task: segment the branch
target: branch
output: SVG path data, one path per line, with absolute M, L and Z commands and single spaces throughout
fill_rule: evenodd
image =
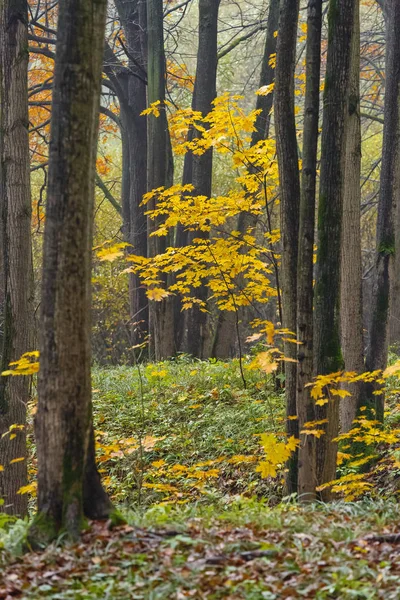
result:
M 28 34 L 28 39 L 31 41 L 37 42 L 38 43 L 55 45 L 57 40 L 55 38 L 51 38 L 43 37 L 32 34 Z
M 55 58 L 55 53 L 50 50 L 49 49 L 35 46 L 29 46 L 28 50 L 29 50 L 30 53 L 43 55 L 54 60 Z
M 192 0 L 184 0 L 184 1 L 177 5 L 165 11 L 163 17 L 164 15 L 164 18 L 171 13 L 181 8 L 183 8 L 187 6 L 191 1 Z
M 379 123 L 382 124 L 384 124 L 384 119 L 380 117 L 375 116 L 371 114 L 363 112 L 360 112 L 360 116 L 364 118 L 366 118 Z
M 258 32 L 267 28 L 267 25 L 260 24 L 252 30 L 244 35 L 236 39 L 223 50 L 218 53 L 217 58 L 219 60 L 229 53 L 241 43 L 245 41 L 250 38 Z
M 103 193 L 105 197 L 115 209 L 119 214 L 122 214 L 122 210 L 120 205 L 116 199 L 114 197 L 97 172 L 96 173 L 95 180 L 96 184 Z

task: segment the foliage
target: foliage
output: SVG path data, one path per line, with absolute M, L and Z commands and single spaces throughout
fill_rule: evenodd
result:
M 110 598 L 124 600 L 128 598 L 176 599 L 189 597 L 209 599 L 278 600 L 282 598 L 314 598 L 318 600 L 339 599 L 397 600 L 400 563 L 394 536 L 385 537 L 397 532 L 398 504 L 387 502 L 335 504 L 329 508 L 322 505 L 302 508 L 290 503 L 271 509 L 264 502 L 239 498 L 232 504 L 222 509 L 181 506 L 159 506 L 140 515 L 128 515 L 130 524 L 110 530 L 106 524 L 95 523 L 85 532 L 80 542 L 65 547 L 57 543 L 41 554 L 30 553 L 21 560 L 10 562 L 11 556 L 4 553 L 0 597 L 48 598 L 53 600 Z M 16 551 L 9 541 L 22 530 L 20 524 L 16 532 L 0 538 L 10 550 Z
M 243 212 L 260 216 L 267 201 L 276 194 L 278 177 L 274 141 L 264 140 L 253 146 L 249 145 L 258 111 L 253 110 L 247 114 L 240 106 L 241 97 L 226 94 L 215 99 L 211 112 L 206 117 L 191 109 L 179 109 L 170 114 L 170 128 L 174 152 L 180 156 L 190 151 L 193 155 L 201 155 L 211 148 L 217 153 L 230 156 L 230 167 L 236 174 L 232 189 L 226 194 L 209 198 L 197 195 L 192 185 L 175 185 L 167 189 L 158 187 L 144 196 L 144 204 L 155 200 L 156 208 L 146 213 L 158 224 L 152 235 L 165 236 L 179 224 L 187 230 L 200 233 L 189 246 L 181 247 L 168 247 L 164 253 L 151 258 L 130 254 L 126 257 L 132 264 L 125 272 L 137 272 L 147 289 L 149 299 L 158 301 L 170 294 L 179 294 L 182 298 L 182 309 L 189 309 L 196 303 L 203 310 L 207 310 L 207 303 L 196 297 L 196 291 L 205 283 L 210 289 L 210 301 L 214 301 L 220 310 L 236 311 L 239 306 L 247 306 L 254 302 L 264 303 L 277 294 L 270 281 L 273 272 L 271 258 L 271 245 L 279 240 L 279 232 L 266 229 L 266 244 L 260 244 L 252 230 L 242 233 L 231 227 L 235 219 Z M 120 243 L 99 251 L 98 257 L 108 256 L 108 260 L 119 256 Z M 163 108 L 158 100 L 142 114 L 152 114 L 157 117 Z M 175 277 L 167 291 L 163 287 L 163 275 L 173 273 Z M 187 135 L 190 128 L 197 134 L 191 138 Z M 205 240 L 203 232 L 211 234 Z

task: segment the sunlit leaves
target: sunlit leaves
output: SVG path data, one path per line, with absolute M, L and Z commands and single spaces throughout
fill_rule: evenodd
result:
M 32 351 L 23 354 L 19 360 L 8 363 L 12 368 L 1 373 L 2 376 L 32 375 L 37 373 L 39 370 L 39 361 L 37 360 L 39 356 L 39 351 Z
M 97 256 L 100 261 L 107 261 L 112 262 L 117 259 L 124 256 L 124 249 L 131 245 L 125 242 L 119 242 L 121 243 L 114 244 L 110 246 L 107 246 L 97 251 Z
M 256 471 L 260 473 L 262 478 L 271 477 L 276 477 L 277 473 L 278 467 L 284 465 L 288 459 L 298 446 L 299 442 L 293 436 L 286 442 L 278 440 L 275 434 L 265 434 L 260 435 L 261 444 L 265 453 L 265 458 L 256 466 Z

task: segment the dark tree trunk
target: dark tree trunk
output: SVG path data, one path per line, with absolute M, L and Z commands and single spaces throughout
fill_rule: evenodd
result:
M 400 154 L 399 150 L 400 130 L 399 114 L 400 106 L 400 46 L 398 37 L 400 24 L 400 4 L 394 0 L 385 2 L 388 15 L 386 23 L 387 31 L 386 56 L 386 82 L 384 112 L 384 120 L 383 143 L 376 241 L 375 276 L 372 302 L 371 319 L 369 326 L 366 365 L 367 370 L 384 369 L 387 363 L 388 341 L 388 324 L 391 290 L 390 290 L 395 248 L 394 215 L 399 188 L 400 166 Z M 371 386 L 369 393 L 370 404 L 375 403 L 376 415 L 379 420 L 383 421 L 384 413 L 384 395 L 376 396 L 372 394 L 375 386 Z
M 266 36 L 260 76 L 260 87 L 273 85 L 276 70 L 270 64 L 271 55 L 275 54 L 277 41 L 276 32 L 278 28 L 280 0 L 271 0 L 269 8 Z M 212 356 L 218 358 L 227 358 L 232 356 L 237 335 L 236 326 L 236 314 L 226 311 L 219 314 L 212 350 Z M 271 112 L 273 105 L 274 91 L 266 95 L 257 95 L 256 110 L 261 110 L 256 119 L 255 130 L 252 134 L 251 146 L 256 145 L 259 141 L 269 138 Z M 257 219 L 255 215 L 244 212 L 238 216 L 237 230 L 243 235 L 248 229 L 256 227 Z M 246 324 L 254 318 L 252 308 L 245 308 L 240 311 L 240 320 Z
M 339 318 L 340 286 L 340 258 L 342 238 L 342 223 L 346 146 L 346 129 L 350 74 L 354 5 L 355 0 L 331 0 L 328 17 L 328 50 L 325 82 L 321 154 L 321 168 L 318 216 L 318 242 L 317 265 L 314 299 L 314 373 L 321 375 L 338 371 L 344 366 L 341 352 Z M 316 441 L 317 453 L 317 479 L 318 485 L 335 479 L 337 445 L 333 440 L 338 433 L 339 402 L 330 400 L 326 405 L 316 407 L 316 420 L 328 419 L 328 423 L 324 426 L 325 434 Z M 324 492 L 323 497 L 328 499 L 331 492 Z
M 163 19 L 163 0 L 147 0 L 148 54 L 148 106 L 160 100 L 160 116 L 149 115 L 147 123 L 148 130 L 147 173 L 147 187 L 149 191 L 162 186 L 167 187 L 172 184 L 171 173 L 170 143 L 165 105 L 165 82 L 166 78 L 164 46 Z M 156 360 L 161 360 L 171 356 L 175 353 L 174 332 L 174 318 L 172 297 L 157 302 L 150 302 L 150 321 L 151 349 Z M 151 257 L 164 252 L 170 241 L 168 237 L 150 236 L 158 225 L 158 221 L 148 220 L 148 255 Z M 155 208 L 155 200 L 151 200 L 147 206 L 150 211 Z
M 316 184 L 319 116 L 321 41 L 322 15 L 322 0 L 309 0 L 307 22 L 306 67 L 306 83 L 303 138 L 303 152 L 300 211 L 297 295 L 297 339 L 298 343 L 297 390 L 297 407 L 300 432 L 304 427 L 304 422 L 315 421 L 315 401 L 311 398 L 309 388 L 304 386 L 312 381 L 313 371 L 313 256 L 316 200 Z M 316 499 L 316 470 L 315 437 L 303 434 L 299 450 L 298 475 L 298 493 L 300 501 L 305 502 Z
M 360 221 L 361 197 L 360 177 L 361 173 L 361 134 L 360 111 L 360 24 L 359 5 L 356 1 L 354 16 L 354 29 L 353 33 L 350 90 L 348 102 L 348 114 L 344 197 L 343 214 L 343 229 L 341 279 L 341 305 L 340 309 L 341 323 L 341 340 L 345 367 L 346 371 L 354 371 L 360 373 L 364 371 L 364 351 L 362 297 L 362 266 Z M 360 405 L 363 386 L 360 382 L 348 387 L 351 397 L 346 397 L 341 400 L 340 413 L 341 432 L 346 432 L 350 430 Z
M 30 174 L 29 169 L 28 110 L 27 79 L 28 60 L 27 45 L 27 4 L 25 0 L 4 0 L 0 4 L 0 212 L 3 303 L 3 341 L 1 355 L 1 371 L 6 370 L 10 362 L 19 359 L 23 353 L 33 349 L 33 288 L 32 271 Z M 30 392 L 30 378 L 20 376 L 0 377 L 0 464 L 5 468 L 0 473 L 0 499 L 4 501 L 0 510 L 14 515 L 25 516 L 27 509 L 27 496 L 18 494 L 19 488 L 27 483 L 26 447 L 26 435 L 25 428 L 12 431 L 13 439 L 7 433 L 12 424 L 26 425 L 26 407 Z M 12 460 L 22 457 L 23 461 L 10 464 Z
M 193 110 L 199 111 L 204 117 L 212 110 L 212 103 L 216 96 L 218 19 L 220 0 L 199 0 L 199 27 L 197 61 L 195 84 L 192 105 Z M 183 316 L 184 326 L 182 345 L 183 351 L 198 358 L 204 358 L 204 348 L 206 339 L 207 313 L 201 311 L 195 306 L 185 311 Z M 210 197 L 212 192 L 213 151 L 210 149 L 202 155 L 187 156 L 185 167 L 192 173 L 185 173 L 185 178 L 191 175 L 194 188 L 193 194 Z M 194 238 L 207 238 L 209 233 L 197 231 L 188 234 L 186 243 L 191 244 Z M 205 303 L 207 299 L 207 287 L 203 285 L 196 290 L 196 296 Z M 190 135 L 194 136 L 192 130 Z
M 294 80 L 299 0 L 282 0 L 278 33 L 275 81 L 275 125 L 280 184 L 282 260 L 281 274 L 283 316 L 283 326 L 295 333 L 296 327 L 298 234 L 299 220 L 300 187 L 296 129 L 294 107 Z M 285 356 L 294 362 L 285 362 L 286 431 L 288 435 L 298 437 L 298 429 L 296 401 L 297 357 L 296 345 L 286 342 L 284 348 Z M 294 453 L 287 466 L 286 488 L 288 493 L 297 492 L 297 453 Z
M 44 242 L 40 338 L 41 366 L 38 383 L 39 401 L 36 423 L 36 432 L 38 463 L 38 513 L 31 528 L 30 537 L 33 544 L 44 543 L 54 538 L 62 528 L 69 536 L 76 537 L 82 527 L 85 505 L 91 504 L 91 514 L 97 512 L 95 507 L 104 506 L 104 493 L 99 482 L 89 493 L 89 486 L 95 472 L 91 415 L 90 339 L 91 269 L 94 181 L 98 125 L 98 116 L 106 8 L 106 0 L 60 0 L 58 34 L 54 80 L 49 167 L 49 178 Z M 112 508 L 109 502 L 104 515 Z
M 122 202 L 123 210 L 123 230 L 126 241 L 133 246 L 127 251 L 142 256 L 147 256 L 147 228 L 146 207 L 140 205 L 147 190 L 147 120 L 141 114 L 146 107 L 146 58 L 143 45 L 146 40 L 146 23 L 139 0 L 121 1 L 115 2 L 124 32 L 128 55 L 128 70 L 124 70 L 120 88 L 123 96 L 120 100 L 122 124 L 124 130 L 122 134 L 123 144 Z M 148 318 L 148 301 L 144 286 L 141 285 L 139 277 L 136 273 L 130 273 L 129 280 L 130 314 L 133 337 L 132 343 L 136 344 L 141 342 L 149 327 Z

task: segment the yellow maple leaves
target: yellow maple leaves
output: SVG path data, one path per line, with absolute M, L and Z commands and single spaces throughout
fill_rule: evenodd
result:
M 293 435 L 287 442 L 277 440 L 276 434 L 269 433 L 265 433 L 260 435 L 260 441 L 265 453 L 265 458 L 256 466 L 256 471 L 260 473 L 262 478 L 271 477 L 276 477 L 278 468 L 286 463 L 289 458 L 299 445 L 299 440 L 296 440 Z
M 39 351 L 31 351 L 23 354 L 19 360 L 15 361 L 9 363 L 9 366 L 14 368 L 4 371 L 0 374 L 3 376 L 31 375 L 36 374 L 39 370 L 39 361 L 37 360 L 39 356 Z

